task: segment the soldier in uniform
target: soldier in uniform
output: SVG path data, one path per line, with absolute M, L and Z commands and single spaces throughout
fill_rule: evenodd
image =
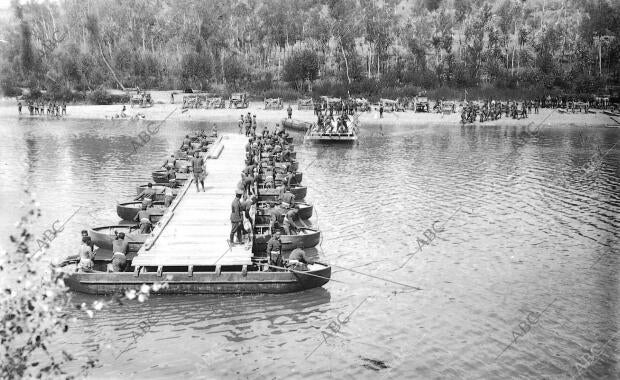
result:
M 196 151 L 194 154 L 194 158 L 191 159 L 192 170 L 196 184 L 197 192 L 200 192 L 199 185 L 200 183 L 202 186 L 203 192 L 205 192 L 204 182 L 206 175 L 204 168 L 204 158 L 200 157 L 199 152 Z
M 230 218 L 231 224 L 231 230 L 228 241 L 230 245 L 235 245 L 234 236 L 237 235 L 238 244 L 243 244 L 242 238 L 243 228 L 243 218 L 241 208 L 241 201 L 240 201 L 243 191 L 237 189 L 235 196 L 231 205 L 231 214 Z
M 282 249 L 282 245 L 280 239 L 280 231 L 276 231 L 268 242 L 267 245 L 267 252 L 269 255 L 269 264 L 275 266 L 282 267 L 283 262 L 281 253 Z

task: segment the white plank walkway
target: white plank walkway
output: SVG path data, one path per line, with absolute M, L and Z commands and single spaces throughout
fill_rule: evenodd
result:
M 251 264 L 252 249 L 241 246 L 229 247 L 227 241 L 231 228 L 230 215 L 236 187 L 241 178 L 240 174 L 244 167 L 245 147 L 247 140 L 245 136 L 232 134 L 223 136 L 219 144 L 223 144 L 223 149 L 217 159 L 206 159 L 206 169 L 208 174 L 205 181 L 205 192 L 197 192 L 193 181 L 187 184 L 188 188 L 184 194 L 180 193 L 177 206 L 172 205 L 162 219 L 161 225 L 154 230 L 152 235 L 157 237 L 153 243 L 146 242 L 132 262 L 134 266 L 240 265 Z

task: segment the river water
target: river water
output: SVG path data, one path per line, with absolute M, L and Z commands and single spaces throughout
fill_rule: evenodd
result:
M 315 219 L 323 233 L 322 250 L 330 263 L 377 277 L 334 267 L 333 281 L 319 289 L 288 295 L 223 296 L 155 296 L 143 304 L 108 305 L 91 319 L 76 310 L 77 321 L 66 337 L 66 346 L 71 352 L 96 354 L 99 364 L 88 376 L 96 378 L 212 378 L 275 379 L 294 378 L 333 379 L 364 378 L 475 379 L 486 378 L 561 379 L 576 376 L 579 363 L 585 378 L 619 378 L 619 359 L 620 145 L 620 129 L 544 127 L 539 135 L 523 133 L 523 127 L 412 126 L 403 121 L 398 126 L 364 125 L 358 146 L 304 146 L 296 133 L 296 147 L 310 202 L 315 203 Z M 115 203 L 135 197 L 135 185 L 149 182 L 150 174 L 190 131 L 210 127 L 211 123 L 167 122 L 146 146 L 134 152 L 130 141 L 146 128 L 143 123 L 100 121 L 47 121 L 0 118 L 0 200 L 0 243 L 6 246 L 27 187 L 34 192 L 43 212 L 34 233 L 40 233 L 58 218 L 61 222 L 81 207 L 45 255 L 59 257 L 76 252 L 81 228 L 117 222 Z M 91 302 L 98 298 L 75 294 L 75 302 Z M 219 125 L 220 132 L 237 132 L 234 125 Z

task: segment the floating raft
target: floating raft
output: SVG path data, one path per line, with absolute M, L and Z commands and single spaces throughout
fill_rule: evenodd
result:
M 240 173 L 244 166 L 243 160 L 247 138 L 237 135 L 229 135 L 215 142 L 203 156 L 207 158 L 206 169 L 205 192 L 197 192 L 192 176 L 187 180 L 172 203 L 151 234 L 137 236 L 146 240 L 135 243 L 141 246 L 134 258 L 135 249 L 131 249 L 127 258 L 132 260 L 131 271 L 107 273 L 106 267 L 110 262 L 111 251 L 106 257 L 95 257 L 93 271 L 72 272 L 65 277 L 65 282 L 72 290 L 92 294 L 110 294 L 147 284 L 166 281 L 168 286 L 160 288 L 159 293 L 192 294 L 288 293 L 319 287 L 327 283 L 331 276 L 331 266 L 317 262 L 308 266 L 308 271 L 287 270 L 265 271 L 266 258 L 262 255 L 254 256 L 252 243 L 232 246 L 227 242 L 231 227 L 230 219 L 231 207 L 238 181 L 235 173 Z M 105 227 L 100 240 L 106 241 L 111 248 L 111 230 L 120 226 Z M 306 210 L 311 215 L 312 207 L 307 204 Z M 307 244 L 311 246 L 318 244 L 318 240 Z M 307 238 L 312 238 L 313 233 L 305 233 Z

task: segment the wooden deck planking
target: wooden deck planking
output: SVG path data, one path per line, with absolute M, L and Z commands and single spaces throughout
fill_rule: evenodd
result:
M 244 136 L 234 135 L 225 135 L 221 142 L 224 148 L 217 159 L 206 159 L 207 176 L 205 182 L 205 192 L 197 192 L 195 183 L 188 183 L 189 188 L 177 206 L 172 217 L 150 249 L 142 247 L 138 255 L 133 261 L 134 265 L 145 266 L 176 265 L 180 266 L 193 265 L 238 265 L 251 264 L 252 251 L 242 246 L 230 247 L 227 241 L 231 227 L 230 219 L 231 205 L 237 185 L 241 178 L 240 174 L 244 167 L 245 147 L 247 140 Z

